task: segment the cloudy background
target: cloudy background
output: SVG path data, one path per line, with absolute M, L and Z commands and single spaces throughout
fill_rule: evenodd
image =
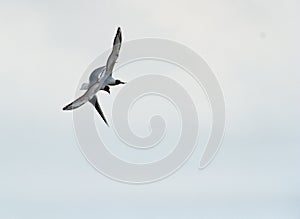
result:
M 299 38 L 300 3 L 295 0 L 280 1 L 258 0 L 238 1 L 234 0 L 190 1 L 133 1 L 4 1 L 0 0 L 1 109 L 0 132 L 0 218 L 195 218 L 300 218 L 300 182 L 299 113 L 300 109 Z M 61 108 L 73 98 L 79 80 L 89 64 L 99 55 L 109 48 L 117 26 L 122 26 L 126 41 L 147 37 L 163 38 L 177 41 L 191 48 L 205 60 L 216 74 L 223 89 L 226 101 L 227 119 L 226 134 L 222 146 L 213 163 L 204 170 L 197 169 L 202 148 L 197 149 L 186 165 L 172 176 L 157 183 L 137 186 L 115 182 L 100 174 L 91 167 L 79 150 L 73 128 L 72 113 L 61 112 Z

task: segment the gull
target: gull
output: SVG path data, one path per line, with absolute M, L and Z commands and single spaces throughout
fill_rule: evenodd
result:
M 92 72 L 89 78 L 89 83 L 84 83 L 81 88 L 83 90 L 87 90 L 84 94 L 74 101 L 63 108 L 63 110 L 72 110 L 78 108 L 88 102 L 92 104 L 100 115 L 106 124 L 108 125 L 107 121 L 97 99 L 96 93 L 101 90 L 107 91 L 109 94 L 110 92 L 109 86 L 112 86 L 120 84 L 124 84 L 126 83 L 112 77 L 112 72 L 115 64 L 119 55 L 120 47 L 121 49 L 122 36 L 120 26 L 117 30 L 116 35 L 114 39 L 112 51 L 107 61 L 106 66 L 99 67 Z

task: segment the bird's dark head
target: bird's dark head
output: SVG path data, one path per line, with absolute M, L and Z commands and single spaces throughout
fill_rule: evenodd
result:
M 104 91 L 108 92 L 110 95 L 110 87 L 109 86 L 105 86 L 104 89 Z
M 124 84 L 126 83 L 119 80 L 116 80 L 115 83 L 116 85 L 120 84 Z

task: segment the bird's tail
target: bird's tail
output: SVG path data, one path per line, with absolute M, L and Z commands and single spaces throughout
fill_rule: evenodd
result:
M 87 90 L 89 87 L 89 83 L 83 83 L 81 86 L 80 90 Z

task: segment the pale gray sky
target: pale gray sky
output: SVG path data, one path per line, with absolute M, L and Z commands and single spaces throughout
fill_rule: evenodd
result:
M 139 218 L 300 218 L 299 126 L 300 95 L 299 54 L 299 16 L 300 2 L 295 0 L 279 1 L 260 0 L 164 1 L 159 0 L 147 1 L 130 0 L 126 1 L 21 1 L 0 1 L 0 27 L 1 90 L 0 97 L 2 101 L 0 131 L 0 218 Z M 72 114 L 63 112 L 61 108 L 73 98 L 79 79 L 87 67 L 96 57 L 109 48 L 115 31 L 118 26 L 122 27 L 125 41 L 146 37 L 164 38 L 177 41 L 191 48 L 205 59 L 217 76 L 224 91 L 227 113 L 227 129 L 222 147 L 213 163 L 203 171 L 197 169 L 202 149 L 197 149 L 186 165 L 169 178 L 153 184 L 136 186 L 114 182 L 95 171 L 86 161 L 78 148 L 73 129 Z

